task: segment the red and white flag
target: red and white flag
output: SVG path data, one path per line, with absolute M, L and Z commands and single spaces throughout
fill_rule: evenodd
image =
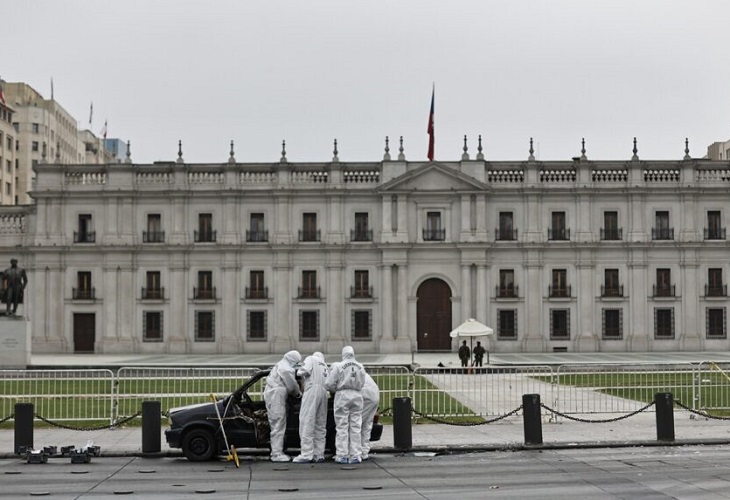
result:
M 435 128 L 434 123 L 434 113 L 435 91 L 435 85 L 432 91 L 432 95 L 428 123 L 427 131 L 429 138 L 428 152 L 427 156 L 430 161 L 433 161 L 434 157 Z

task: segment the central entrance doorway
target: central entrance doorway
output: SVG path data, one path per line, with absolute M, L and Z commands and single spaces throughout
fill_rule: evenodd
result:
M 74 352 L 77 353 L 94 353 L 95 335 L 95 313 L 73 313 L 73 330 Z
M 417 351 L 450 351 L 452 339 L 449 334 L 452 326 L 452 308 L 450 287 L 442 279 L 432 278 L 422 282 L 417 291 Z

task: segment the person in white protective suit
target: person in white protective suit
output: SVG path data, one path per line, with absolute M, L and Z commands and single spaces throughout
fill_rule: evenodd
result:
M 334 416 L 336 427 L 336 453 L 334 460 L 339 463 L 347 463 L 356 464 L 361 462 L 362 402 L 362 388 L 365 382 L 365 371 L 362 365 L 355 360 L 354 349 L 350 346 L 345 346 L 342 350 L 342 361 L 331 364 L 325 387 L 328 391 L 335 393 L 334 404 Z
M 324 385 L 328 374 L 328 368 L 322 353 L 316 352 L 307 357 L 297 372 L 303 385 L 304 390 L 301 402 L 299 417 L 299 430 L 301 446 L 300 455 L 292 460 L 296 463 L 324 462 L 324 455 L 326 436 L 327 408 L 328 395 Z
M 264 391 L 264 398 L 270 427 L 271 461 L 276 462 L 288 462 L 291 458 L 283 452 L 284 441 L 286 426 L 286 402 L 289 395 L 301 398 L 301 392 L 295 374 L 295 367 L 302 361 L 299 351 L 293 350 L 286 353 L 282 359 L 274 366 L 266 379 L 266 383 Z
M 373 420 L 379 404 L 379 388 L 371 376 L 365 373 L 365 382 L 362 391 L 363 404 L 362 413 L 362 429 L 361 436 L 362 460 L 368 460 L 370 449 L 370 437 L 373 425 Z

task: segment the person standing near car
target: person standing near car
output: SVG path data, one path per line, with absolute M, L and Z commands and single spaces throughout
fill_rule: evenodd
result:
M 361 462 L 362 458 L 361 436 L 362 428 L 362 409 L 363 405 L 362 390 L 365 380 L 365 371 L 362 365 L 355 359 L 354 350 L 350 345 L 342 348 L 342 361 L 332 364 L 325 385 L 326 390 L 335 394 L 334 403 L 334 416 L 336 427 L 336 453 L 334 460 L 338 463 L 347 463 L 356 464 Z
M 282 359 L 272 369 L 267 377 L 264 392 L 264 397 L 270 428 L 270 435 L 271 453 L 270 458 L 272 462 L 290 462 L 290 457 L 283 452 L 284 439 L 286 428 L 287 398 L 290 394 L 295 397 L 301 397 L 301 391 L 295 375 L 295 368 L 302 361 L 299 351 L 293 350 L 286 353 Z
M 374 421 L 374 417 L 379 404 L 379 388 L 371 376 L 365 372 L 365 382 L 362 389 L 363 406 L 362 410 L 361 453 L 362 460 L 369 460 L 370 438 Z
M 328 373 L 328 367 L 321 352 L 315 352 L 306 358 L 297 373 L 303 385 L 303 393 L 299 415 L 300 454 L 292 460 L 296 463 L 324 462 L 324 454 L 326 437 L 327 405 L 328 394 L 325 388 L 325 383 Z

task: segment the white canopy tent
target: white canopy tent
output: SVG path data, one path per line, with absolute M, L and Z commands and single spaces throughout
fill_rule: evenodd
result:
M 449 333 L 452 338 L 461 337 L 468 337 L 470 341 L 470 353 L 473 352 L 473 338 L 491 335 L 494 333 L 494 330 L 473 318 L 470 318 Z M 487 364 L 489 364 L 489 357 L 487 357 Z

